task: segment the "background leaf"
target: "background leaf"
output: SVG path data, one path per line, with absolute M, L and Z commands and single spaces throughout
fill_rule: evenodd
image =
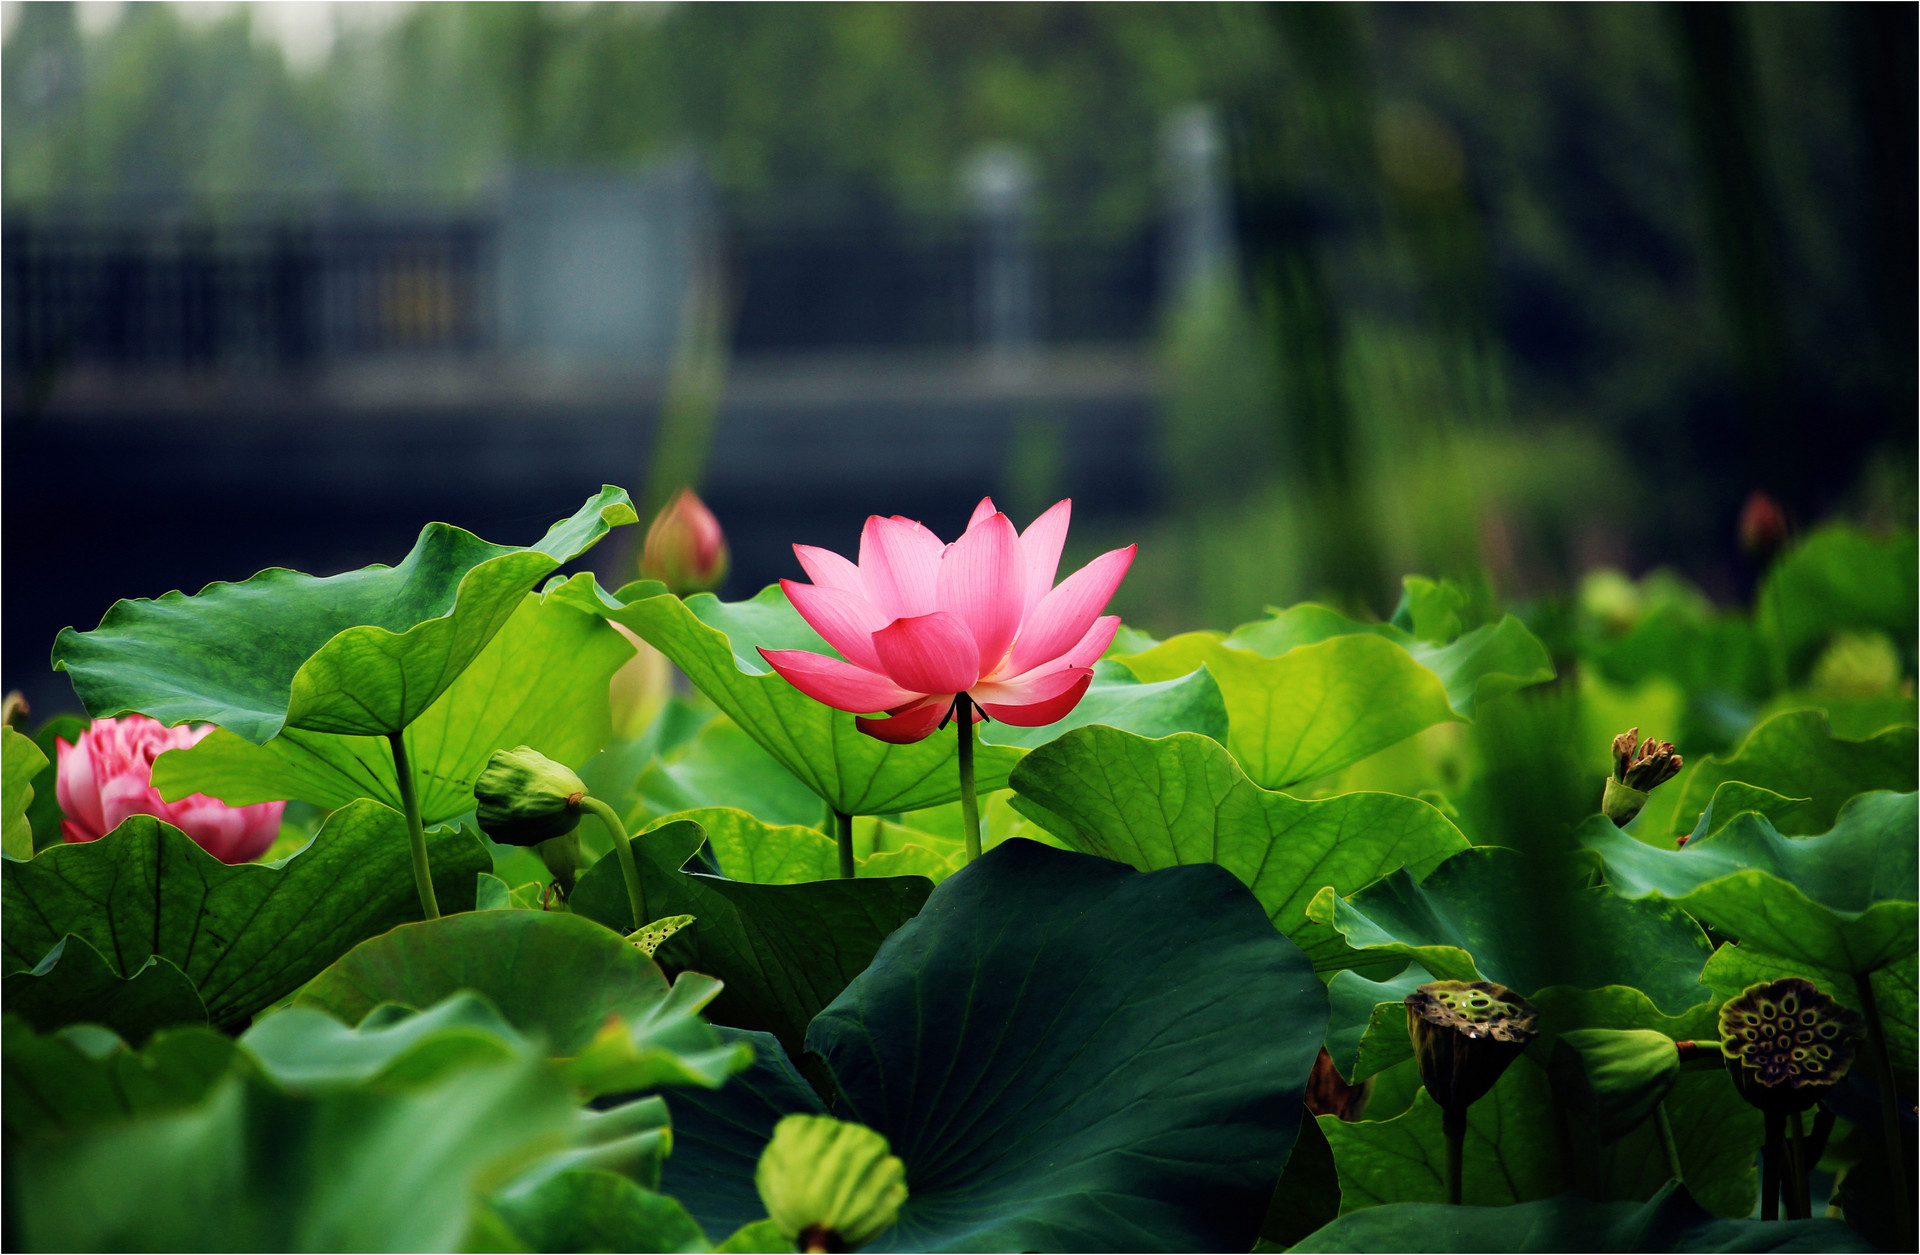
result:
M 116 601 L 93 632 L 63 629 L 54 643 L 54 667 L 69 673 L 87 713 L 99 718 L 138 710 L 172 726 L 192 720 L 213 722 L 257 745 L 289 727 L 351 736 L 398 732 L 425 711 L 494 636 L 537 581 L 596 542 L 612 527 L 637 520 L 625 491 L 608 486 L 531 548 L 491 545 L 454 526 L 430 523 L 399 567 L 374 566 L 323 579 L 273 567 L 242 583 L 213 583 L 193 597 L 173 591 L 156 600 Z
M 131 1049 L 111 1032 L 92 1026 L 79 1026 L 40 1036 L 23 1020 L 9 1016 L 4 1022 L 4 1042 L 0 1044 L 0 1075 L 4 1076 L 3 1110 L 8 1135 L 28 1142 L 130 1122 L 138 1117 L 181 1109 L 199 1102 L 230 1068 L 237 1048 L 229 1038 L 203 1027 L 160 1029 L 140 1050 Z
M 1874 790 L 1914 791 L 1920 771 L 1920 740 L 1914 726 L 1889 728 L 1861 741 L 1833 737 L 1825 714 L 1817 710 L 1793 710 L 1777 715 L 1754 727 L 1732 755 L 1707 757 L 1685 775 L 1671 830 L 1675 833 L 1690 831 L 1723 782 L 1737 781 L 1789 797 L 1810 799 L 1782 817 L 1781 831 L 1793 834 L 1819 833 L 1831 827 L 1842 805 L 1856 794 Z
M 624 1176 L 601 1170 L 572 1170 L 550 1178 L 533 1188 L 494 1196 L 489 1204 L 494 1213 L 529 1250 L 545 1252 L 702 1252 L 710 1249 L 705 1235 L 676 1199 L 644 1189 Z
M 122 975 L 135 971 L 153 953 L 171 960 L 195 983 L 215 1028 L 238 1029 L 255 1013 L 290 993 L 360 941 L 420 915 L 403 818 L 375 801 L 360 801 L 332 814 L 310 844 L 280 864 L 223 865 L 176 829 L 151 817 L 133 816 L 100 841 L 49 848 L 29 863 L 6 863 L 0 881 L 0 957 L 10 971 L 29 970 L 68 932 L 84 938 Z M 470 832 L 441 829 L 428 834 L 436 894 L 445 911 L 471 911 L 477 873 L 489 867 L 485 852 Z

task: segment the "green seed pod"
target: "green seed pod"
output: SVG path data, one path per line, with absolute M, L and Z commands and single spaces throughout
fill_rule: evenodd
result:
M 478 826 L 496 843 L 531 847 L 570 833 L 578 826 L 586 786 L 572 771 L 525 746 L 495 752 L 474 785 Z
M 1719 1019 L 1722 1052 L 1736 1088 L 1749 1103 L 1766 1111 L 1789 1113 L 1809 1109 L 1847 1073 L 1853 1059 L 1859 1029 L 1858 1016 L 1802 978 L 1792 977 L 1755 985 L 1722 1006 Z
M 1535 1034 L 1536 1009 L 1526 998 L 1501 985 L 1490 982 L 1437 981 L 1424 985 L 1404 998 L 1408 1009 L 1408 1026 L 1423 1084 L 1437 1104 L 1446 1110 L 1461 1112 L 1487 1093 Z
M 823 1116 L 791 1115 L 780 1121 L 756 1168 L 756 1186 L 772 1221 L 803 1251 L 844 1251 L 858 1248 L 891 1226 L 907 1196 L 903 1163 L 891 1154 L 887 1139 L 868 1127 Z

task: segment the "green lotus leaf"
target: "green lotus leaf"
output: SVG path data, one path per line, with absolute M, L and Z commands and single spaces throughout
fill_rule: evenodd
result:
M 608 681 L 633 650 L 604 621 L 554 599 L 528 594 L 477 657 L 403 733 L 409 761 L 415 776 L 423 824 L 449 821 L 474 810 L 473 785 L 494 751 L 528 745 L 558 762 L 574 764 L 593 756 L 609 736 Z M 332 810 L 364 796 L 401 810 L 390 746 L 384 737 L 350 736 L 290 729 L 261 746 L 221 728 L 188 749 L 165 752 L 154 762 L 153 783 L 169 801 L 200 792 L 238 806 L 293 797 Z
M 1855 974 L 1789 958 L 1744 944 L 1717 947 L 1701 977 L 1714 991 L 1717 1002 L 1740 995 L 1747 987 L 1797 975 L 1857 1012 L 1864 1008 Z M 1920 953 L 1909 953 L 1905 958 L 1874 970 L 1869 977 L 1893 1064 L 1903 1075 L 1911 1075 L 1920 1068 L 1920 1015 L 1916 990 L 1920 985 Z
M 1574 1192 L 1510 1206 L 1455 1207 L 1440 1203 L 1403 1203 L 1349 1212 L 1290 1248 L 1296 1252 L 1390 1252 L 1407 1251 L 1475 1253 L 1489 1251 L 1560 1253 L 1722 1251 L 1869 1251 L 1875 1248 L 1840 1220 L 1767 1221 L 1717 1218 L 1694 1201 L 1684 1185 L 1675 1182 L 1644 1202 L 1596 1202 Z
M 1119 660 L 1146 681 L 1163 680 L 1205 664 L 1220 686 L 1229 719 L 1229 747 L 1255 783 L 1274 790 L 1326 775 L 1439 722 L 1472 718 L 1477 702 L 1554 676 L 1545 648 L 1514 618 L 1474 630 L 1445 645 L 1419 639 L 1389 624 L 1361 624 L 1309 602 L 1237 629 L 1233 634 L 1191 633 Z
M 1336 1069 L 1350 1083 L 1357 1084 L 1415 1055 L 1407 1028 L 1405 997 L 1435 978 L 1418 964 L 1409 964 L 1399 974 L 1378 982 L 1352 970 L 1335 971 L 1328 984 L 1331 1017 L 1325 1044 Z
M 1688 841 L 1698 842 L 1717 834 L 1742 814 L 1750 811 L 1762 814 L 1778 828 L 1785 830 L 1791 827 L 1793 818 L 1812 799 L 1787 797 L 1768 789 L 1735 781 L 1726 781 L 1715 788 L 1706 808 L 1700 813 Z M 1663 846 L 1658 840 L 1647 843 Z
M 1549 1070 L 1559 1098 L 1579 1122 L 1589 1125 L 1604 1142 L 1616 1141 L 1650 1117 L 1678 1080 L 1680 1059 L 1672 1038 L 1648 1029 L 1580 1029 L 1561 1034 Z
M 229 1071 L 237 1051 L 232 1039 L 201 1026 L 160 1029 L 137 1051 L 112 1033 L 91 1025 L 75 1026 L 41 1037 L 23 1020 L 9 1014 L 0 1033 L 0 1075 L 5 1078 L 0 1103 L 9 1137 L 37 1140 L 123 1123 L 196 1104 Z
M 69 672 L 82 704 L 94 718 L 139 711 L 170 725 L 191 721 L 212 721 L 253 744 L 263 744 L 288 728 L 347 735 L 384 735 L 401 730 L 423 714 L 485 647 L 538 581 L 594 544 L 614 526 L 637 521 L 625 491 L 607 486 L 530 548 L 489 544 L 450 524 L 430 523 L 399 567 L 374 566 L 322 579 L 274 567 L 240 583 L 213 583 L 194 596 L 172 591 L 156 600 L 119 600 L 92 632 L 63 629 L 54 643 L 53 666 Z
M 20 1232 L 27 1250 L 323 1251 L 459 1249 L 477 1194 L 564 1140 L 577 1127 L 567 1087 L 530 1053 L 506 1062 L 465 1067 L 424 1084 L 395 1090 L 355 1090 L 291 1097 L 266 1080 L 231 1074 L 192 1108 L 42 1144 L 19 1164 Z
M 427 1008 L 465 989 L 481 994 L 521 1034 L 538 1034 L 551 1054 L 574 1060 L 568 1074 L 591 1093 L 670 1082 L 715 1085 L 747 1063 L 738 1051 L 723 1045 L 697 1013 L 715 991 L 712 979 L 691 972 L 670 986 L 656 965 L 624 938 L 579 915 L 531 911 L 469 912 L 402 926 L 362 943 L 319 975 L 297 996 L 293 1009 L 309 1008 L 356 1027 L 383 1002 Z
M 906 1166 L 909 1196 L 897 1223 L 867 1250 L 1236 1250 L 1250 1246 L 1294 1139 L 1304 1087 L 1325 1025 L 1326 998 L 1303 953 L 1275 931 L 1253 897 L 1225 871 L 1207 864 L 1143 873 L 1103 860 L 1013 839 L 986 854 L 937 888 L 924 911 L 889 938 L 872 964 L 810 1027 L 806 1043 L 832 1074 L 840 1098 L 835 1112 L 881 1133 Z M 677 1145 L 662 1182 L 712 1233 L 729 1231 L 763 1215 L 753 1181 L 755 1161 L 781 1115 L 824 1109 L 789 1061 L 763 1059 L 741 1084 L 676 1103 Z
M 100 1024 L 138 1048 L 155 1030 L 175 1024 L 207 1025 L 207 1009 L 191 980 L 172 961 L 154 954 L 123 978 L 84 937 L 65 935 L 32 970 L 8 974 L 2 982 L 6 1012 L 19 1016 L 39 1032 L 46 1033 L 73 1023 Z
M 656 957 L 668 970 L 706 972 L 726 985 L 708 1013 L 716 1023 L 774 1032 L 797 1053 L 808 1023 L 869 964 L 884 938 L 920 910 L 933 886 L 920 877 L 815 881 L 797 884 L 754 884 L 683 871 L 699 850 L 705 835 L 698 823 L 674 822 L 635 837 L 634 848 L 648 912 L 655 918 L 681 914 L 694 915 L 695 923 L 664 942 Z M 624 934 L 634 929 L 629 900 L 615 855 L 608 854 L 582 875 L 568 904 L 574 912 Z
M 543 884 L 537 881 L 525 883 L 517 887 L 509 887 L 504 879 L 490 873 L 483 872 L 478 875 L 475 910 L 519 909 L 524 910 L 543 910 L 542 896 Z
M 1920 597 L 1916 590 L 1916 539 L 1910 531 L 1882 541 L 1844 525 L 1831 525 L 1816 532 L 1786 554 L 1770 569 L 1756 596 L 1756 619 L 1781 655 L 1789 674 L 1800 674 L 1836 629 L 1882 630 L 1900 644 L 1908 669 L 1914 664 L 1913 643 L 1920 631 L 1916 610 Z
M 986 744 L 1032 748 L 1040 747 L 1075 729 L 1096 725 L 1119 728 L 1140 736 L 1159 737 L 1180 733 L 1195 733 L 1225 743 L 1228 737 L 1229 720 L 1220 687 L 1204 666 L 1154 683 L 1145 683 L 1118 661 L 1102 660 L 1095 664 L 1093 679 L 1080 703 L 1063 719 L 1041 727 L 1025 728 L 999 723 L 982 723 L 977 729 L 980 740 Z
M 1076 730 L 1031 753 L 1013 772 L 1014 808 L 1073 848 L 1149 871 L 1188 863 L 1217 862 L 1250 888 L 1278 929 L 1301 943 L 1307 904 L 1324 886 L 1349 895 L 1405 864 L 1419 877 L 1468 845 L 1465 838 L 1439 811 L 1421 800 L 1384 793 L 1357 793 L 1307 801 L 1257 787 L 1218 742 L 1189 733 L 1150 740 L 1108 727 Z M 1344 946 L 1306 947 L 1317 963 L 1338 957 Z
M 360 941 L 420 915 L 404 819 L 379 803 L 362 800 L 333 813 L 307 847 L 274 864 L 223 865 L 172 826 L 147 816 L 133 816 L 99 841 L 50 848 L 28 863 L 6 863 L 0 871 L 0 959 L 8 971 L 31 970 L 66 933 L 82 937 L 125 977 L 157 953 L 191 978 L 216 1029 L 238 1030 L 256 1013 L 290 993 Z M 485 851 L 470 832 L 442 828 L 427 834 L 436 894 L 445 911 L 471 911 L 477 874 L 489 866 Z
M 239 1042 L 266 1075 L 287 1092 L 315 1092 L 379 1084 L 411 1084 L 475 1062 L 487 1063 L 510 1060 L 534 1048 L 485 998 L 465 990 L 419 1012 L 397 1003 L 382 1007 L 353 1027 L 311 1006 L 290 1006 L 263 1017 L 242 1035 Z
M 1526 995 L 1554 984 L 1586 988 L 1632 984 L 1646 991 L 1655 1004 L 1672 1013 L 1706 1000 L 1710 993 L 1697 979 L 1710 951 L 1706 936 L 1685 913 L 1664 904 L 1631 900 L 1609 890 L 1581 888 L 1573 868 L 1498 847 L 1474 847 L 1452 856 L 1422 882 L 1402 869 L 1347 899 L 1323 888 L 1308 906 L 1306 939 L 1319 954 L 1342 942 L 1351 950 L 1337 959 L 1340 966 L 1418 963 L 1440 980 L 1494 980 Z
M 705 1235 L 678 1200 L 643 1188 L 620 1173 L 580 1168 L 548 1178 L 534 1187 L 494 1195 L 487 1206 L 525 1250 L 548 1252 L 620 1251 L 625 1252 L 704 1252 L 710 1249 Z
M 1914 953 L 1916 927 L 1920 925 L 1920 873 L 1914 835 L 1920 823 L 1916 794 L 1877 792 L 1856 796 L 1843 807 L 1830 830 L 1815 837 L 1784 838 L 1761 814 L 1743 814 L 1712 837 L 1673 851 L 1655 849 L 1624 835 L 1604 820 L 1591 819 L 1576 832 L 1577 840 L 1604 864 L 1609 885 L 1624 898 L 1670 901 L 1751 948 L 1844 973 L 1867 973 Z
M 820 824 L 826 812 L 821 798 L 724 714 L 712 720 L 688 743 L 644 766 L 632 783 L 632 804 L 626 814 L 633 824 L 695 809 L 724 806 L 749 812 L 767 823 L 779 825 Z
M 608 1106 L 603 1102 L 576 1112 L 574 1132 L 567 1146 L 542 1157 L 516 1175 L 501 1192 L 517 1193 L 538 1187 L 543 1182 L 562 1173 L 578 1170 L 615 1172 L 651 1190 L 659 1187 L 661 1168 L 672 1147 L 671 1119 L 666 1101 L 658 1095 L 649 1095 Z
M 1913 791 L 1920 776 L 1920 741 L 1913 726 L 1888 728 L 1862 741 L 1833 737 L 1824 711 L 1797 710 L 1780 713 L 1755 727 L 1731 756 L 1710 756 L 1692 767 L 1683 778 L 1671 830 L 1676 833 L 1692 830 L 1724 782 L 1736 781 L 1787 797 L 1810 799 L 1780 816 L 1780 830 L 1790 834 L 1812 834 L 1829 830 L 1843 804 L 1859 793 L 1878 790 Z
M 0 847 L 8 857 L 30 860 L 34 852 L 33 832 L 28 813 L 34 794 L 33 781 L 48 767 L 49 759 L 30 738 L 9 726 L 0 729 Z

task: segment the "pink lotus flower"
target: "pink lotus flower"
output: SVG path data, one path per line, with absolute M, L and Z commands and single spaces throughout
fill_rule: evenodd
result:
M 782 580 L 782 587 L 794 608 L 846 661 L 798 650 L 759 650 L 768 663 L 797 689 L 833 708 L 857 714 L 884 710 L 889 717 L 856 719 L 861 732 L 898 745 L 919 741 L 940 727 L 964 692 L 974 703 L 974 722 L 984 715 L 1015 726 L 1049 725 L 1071 712 L 1089 687 L 1093 666 L 1113 637 L 1119 618 L 1100 615 L 1132 562 L 1133 545 L 1098 557 L 1055 587 L 1053 582 L 1069 521 L 1071 501 L 1058 502 L 1021 533 L 984 498 L 961 537 L 948 546 L 920 523 L 900 517 L 869 517 L 862 533 L 858 565 L 822 549 L 797 544 L 793 549 L 813 584 Z
M 191 746 L 210 733 L 214 725 L 170 728 L 145 715 L 129 715 L 114 719 L 96 719 L 74 745 L 57 738 L 57 798 L 63 815 L 62 831 L 67 843 L 94 841 L 106 835 L 131 815 L 150 815 L 173 825 L 222 862 L 231 864 L 251 861 L 265 852 L 278 836 L 284 801 L 234 807 L 199 793 L 169 804 L 150 783 L 154 758 L 167 750 Z

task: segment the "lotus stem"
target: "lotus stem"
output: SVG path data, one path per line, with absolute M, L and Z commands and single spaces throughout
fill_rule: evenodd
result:
M 1767 1221 L 1778 1220 L 1783 1173 L 1784 1134 L 1784 1115 L 1776 1110 L 1765 1110 L 1764 1115 L 1765 1138 L 1764 1142 L 1760 1208 L 1760 1219 Z
M 1663 1100 L 1655 1105 L 1654 1112 L 1656 1125 L 1671 1178 L 1677 1182 L 1684 1182 L 1682 1167 L 1676 1140 L 1665 1104 Z
M 1868 1031 L 1871 1056 L 1879 1091 L 1889 1179 L 1894 1193 L 1892 1205 L 1904 1239 L 1902 1248 L 1914 1245 L 1914 1220 L 1909 1199 L 1908 1180 L 1893 1072 L 1883 1023 L 1868 973 L 1855 973 L 1856 989 Z
M 425 919 L 432 920 L 440 917 L 431 871 L 423 823 L 410 765 L 404 745 L 404 731 L 395 731 L 388 734 L 402 810 L 407 825 L 415 884 Z
M 956 696 L 954 712 L 958 725 L 958 764 L 966 855 L 968 863 L 977 859 L 981 852 L 980 821 L 974 781 L 974 753 L 973 706 L 970 696 L 962 692 Z
M 614 839 L 614 847 L 621 866 L 636 930 L 651 922 L 650 915 L 646 907 L 644 892 L 631 846 L 631 841 L 617 813 L 606 804 L 588 795 L 580 799 L 580 806 L 599 818 Z
M 1466 1129 L 1466 1109 L 1442 1108 L 1442 1124 L 1446 1142 L 1446 1177 L 1447 1203 L 1460 1206 L 1463 1198 L 1463 1173 L 1464 1141 Z
M 855 879 L 856 873 L 853 839 L 853 816 L 834 810 L 833 815 L 835 823 L 838 857 L 838 873 L 841 879 Z
M 1791 1151 L 1785 1193 L 1788 1219 L 1810 1219 L 1810 1194 L 1807 1175 L 1811 1166 L 1806 1159 L 1807 1147 L 1803 1132 L 1802 1112 L 1792 1112 L 1787 1117 Z

